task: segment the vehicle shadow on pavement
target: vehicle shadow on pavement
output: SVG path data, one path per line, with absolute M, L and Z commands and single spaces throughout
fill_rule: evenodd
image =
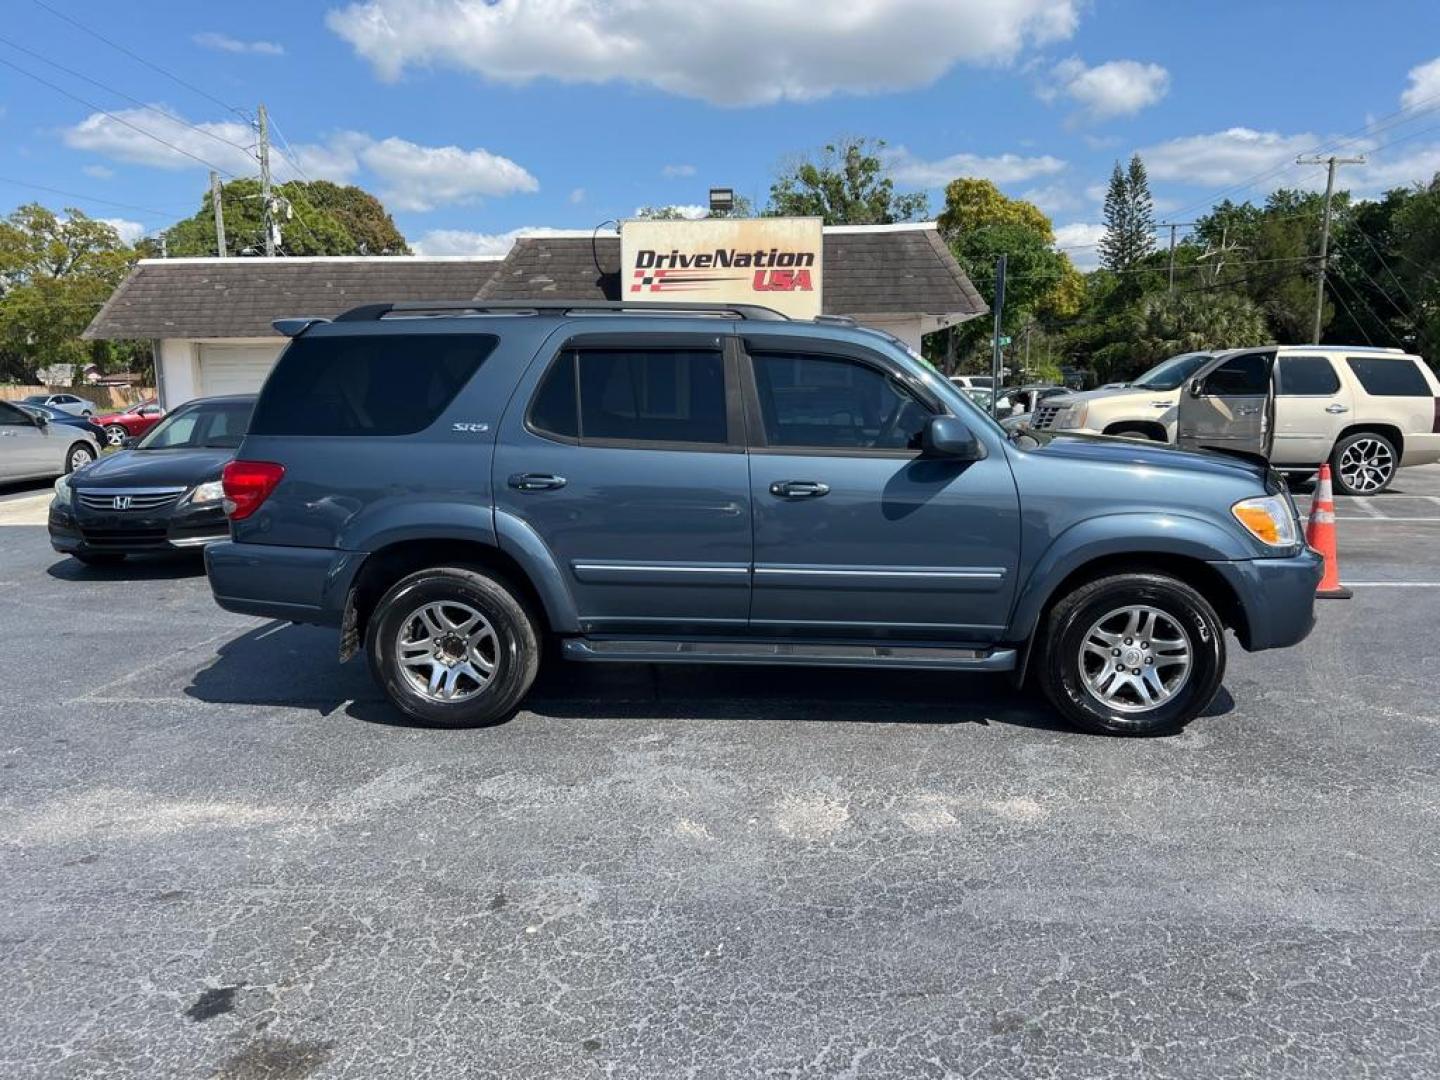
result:
M 758 666 L 587 664 L 561 660 L 551 650 L 521 711 L 544 717 L 568 719 L 748 719 L 803 722 L 1005 725 L 1047 731 L 1073 732 L 1036 693 L 1015 691 L 1004 676 L 938 672 Z M 193 675 L 185 695 L 205 702 L 253 706 L 267 705 L 309 709 L 326 716 L 338 709 L 363 722 L 392 726 L 413 726 L 376 688 L 362 658 L 338 665 L 334 631 L 272 622 L 222 644 L 213 663 Z M 1235 703 L 1223 689 L 1204 715 L 1213 716 L 1232 711 Z
M 139 556 L 129 556 L 121 563 L 111 566 L 90 566 L 66 555 L 45 569 L 50 577 L 67 581 L 144 581 L 171 580 L 203 576 L 205 572 L 203 558 L 192 551 Z

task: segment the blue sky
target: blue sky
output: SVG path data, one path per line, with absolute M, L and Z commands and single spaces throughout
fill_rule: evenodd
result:
M 237 175 L 255 172 L 246 118 L 263 99 L 281 135 L 277 170 L 358 183 L 382 196 L 413 245 L 431 254 L 501 251 L 519 228 L 586 228 L 649 204 L 702 204 L 708 185 L 731 185 L 763 204 L 773 172 L 788 157 L 845 132 L 887 139 L 899 187 L 928 189 L 936 212 L 944 180 L 960 174 L 991 176 L 1008 193 L 1032 198 L 1054 217 L 1060 242 L 1083 267 L 1093 259 L 1103 185 L 1116 158 L 1145 154 L 1161 216 L 1189 221 L 1219 195 L 1261 199 L 1272 186 L 1322 184 L 1323 169 L 1290 165 L 1296 154 L 1319 148 L 1370 153 L 1370 164 L 1344 171 L 1341 184 L 1368 195 L 1440 172 L 1440 5 L 1431 0 L 1381 0 L 1365 5 L 1314 0 L 862 0 L 788 5 L 748 0 L 254 0 L 239 6 L 156 0 L 8 0 L 0 49 L 0 210 L 34 199 L 116 220 L 128 235 L 160 228 L 198 208 L 209 162 Z

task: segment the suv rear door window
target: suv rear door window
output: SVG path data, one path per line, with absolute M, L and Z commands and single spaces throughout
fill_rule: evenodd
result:
M 1414 360 L 1406 358 L 1385 359 L 1368 357 L 1348 357 L 1346 361 L 1366 392 L 1372 396 L 1399 397 L 1433 397 L 1428 383 Z
M 383 436 L 414 434 L 436 421 L 497 345 L 494 335 L 400 334 L 333 337 L 302 337 L 293 341 L 272 370 L 255 410 L 250 430 L 256 435 Z
M 914 395 L 883 372 L 867 364 L 852 359 L 758 352 L 751 354 L 767 445 L 774 447 L 871 450 L 918 449 L 920 436 L 931 413 Z
M 534 396 L 529 416 L 530 426 L 539 432 L 589 443 L 726 444 L 729 440 L 723 356 L 720 351 L 676 349 L 586 349 L 564 351 L 551 367 Z
M 1340 380 L 1328 359 L 1320 356 L 1285 356 L 1278 360 L 1277 394 L 1285 396 L 1332 396 L 1340 390 Z

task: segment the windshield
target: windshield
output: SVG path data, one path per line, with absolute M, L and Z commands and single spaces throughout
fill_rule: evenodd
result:
M 232 401 L 205 404 L 182 409 L 172 414 L 159 424 L 137 444 L 137 449 L 148 450 L 192 449 L 237 449 L 248 426 L 253 406 L 252 401 Z
M 1152 390 L 1173 390 L 1178 388 L 1204 363 L 1212 359 L 1212 355 L 1207 353 L 1190 353 L 1169 358 L 1149 370 L 1129 385 Z

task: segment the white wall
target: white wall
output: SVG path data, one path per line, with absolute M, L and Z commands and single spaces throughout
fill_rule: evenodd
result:
M 193 341 L 188 339 L 161 339 L 158 358 L 161 369 L 158 373 L 159 387 L 163 405 L 168 409 L 199 396 L 198 381 L 197 350 Z
M 916 352 L 920 352 L 922 335 L 925 330 L 923 326 L 923 317 L 919 314 L 899 316 L 874 316 L 856 315 L 856 321 L 861 325 L 883 330 L 899 338 Z

